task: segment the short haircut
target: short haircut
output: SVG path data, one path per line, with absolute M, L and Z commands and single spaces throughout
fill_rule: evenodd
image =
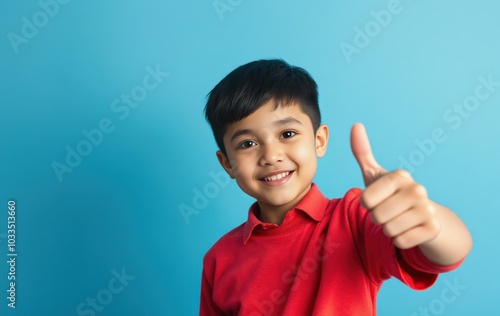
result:
M 271 100 L 275 100 L 275 109 L 281 106 L 288 106 L 294 103 L 298 104 L 303 112 L 310 118 L 315 133 L 321 123 L 321 118 L 318 101 L 317 85 L 309 73 L 303 68 L 292 66 L 280 59 L 269 59 L 250 62 L 235 69 L 217 84 L 208 95 L 208 99 L 205 109 L 205 116 L 211 126 L 217 145 L 222 152 L 227 155 L 223 142 L 223 138 L 229 124 L 242 120 Z

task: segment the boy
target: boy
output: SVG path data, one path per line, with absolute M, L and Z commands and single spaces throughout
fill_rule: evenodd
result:
M 281 60 L 260 60 L 243 65 L 229 74 L 210 92 L 205 112 L 218 145 L 217 157 L 222 167 L 244 192 L 257 199 L 248 211 L 248 220 L 222 237 L 205 255 L 203 263 L 200 315 L 376 315 L 376 296 L 384 280 L 394 276 L 412 288 L 420 290 L 430 287 L 436 280 L 439 273 L 450 271 L 459 266 L 471 249 L 472 239 L 466 227 L 452 211 L 430 200 L 424 187 L 414 181 L 409 173 L 402 170 L 387 172 L 374 159 L 364 126 L 356 123 L 351 130 L 351 147 L 360 167 L 366 187 L 364 191 L 354 188 L 338 199 L 327 200 L 312 181 L 317 167 L 317 159 L 325 154 L 328 142 L 328 127 L 321 124 L 316 83 L 304 69 L 291 66 Z

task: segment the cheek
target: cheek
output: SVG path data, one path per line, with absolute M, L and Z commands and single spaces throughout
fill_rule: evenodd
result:
M 246 179 L 252 175 L 253 169 L 251 162 L 252 161 L 249 161 L 248 157 L 239 157 L 238 159 L 233 161 L 233 165 L 234 175 L 236 179 L 242 179 L 242 180 Z
M 252 179 L 254 178 L 254 172 L 255 170 L 254 163 L 252 163 L 251 159 L 238 159 L 237 163 L 238 167 L 235 171 L 234 176 L 235 174 L 235 179 L 238 185 L 242 191 L 251 196 L 256 197 L 254 193 L 254 189 L 253 188 L 254 184 Z
M 311 166 L 312 168 L 316 163 L 316 155 L 314 147 L 310 145 L 298 144 L 293 148 L 292 153 L 292 159 L 294 159 L 295 160 L 297 164 L 301 164 L 303 168 L 305 166 L 307 167 Z

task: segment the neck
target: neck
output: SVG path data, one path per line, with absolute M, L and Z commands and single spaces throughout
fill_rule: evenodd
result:
M 274 206 L 264 205 L 263 203 L 259 203 L 260 213 L 258 217 L 260 221 L 264 222 L 265 223 L 270 223 L 274 224 L 281 225 L 286 215 L 291 208 L 278 207 Z
M 287 213 L 295 207 L 309 191 L 312 185 L 310 185 L 293 200 L 288 203 L 281 205 L 272 205 L 264 203 L 265 202 L 258 201 L 260 212 L 259 217 L 258 215 L 259 220 L 266 223 L 270 223 L 280 225 L 282 224 Z

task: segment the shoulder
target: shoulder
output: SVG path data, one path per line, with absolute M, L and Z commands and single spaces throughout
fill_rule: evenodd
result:
M 246 223 L 242 223 L 242 224 L 235 228 L 230 231 L 217 240 L 211 248 L 207 252 L 204 257 L 203 261 L 204 265 L 209 264 L 214 262 L 215 258 L 219 259 L 230 255 L 238 245 L 243 245 L 243 228 Z
M 359 188 L 351 188 L 340 198 L 331 199 L 325 216 L 330 220 L 330 225 L 334 225 L 336 227 L 342 227 L 341 230 L 348 230 L 352 233 L 358 232 L 371 225 L 372 221 L 369 218 L 369 212 L 361 206 L 360 198 L 363 190 Z
M 347 200 L 345 201 L 351 202 L 357 199 L 358 201 L 363 191 L 361 188 L 355 188 L 357 187 L 353 188 L 352 188 L 347 191 L 342 199 Z
M 362 189 L 358 188 L 350 188 L 342 197 L 338 198 L 331 199 L 329 204 L 329 208 L 334 209 L 338 212 L 346 211 L 349 212 L 359 210 L 361 206 L 360 201 L 360 197 L 363 191 Z

